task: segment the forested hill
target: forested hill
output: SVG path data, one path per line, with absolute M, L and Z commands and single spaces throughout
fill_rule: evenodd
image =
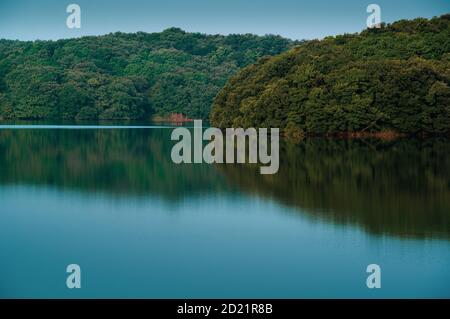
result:
M 378 29 L 368 29 L 359 34 L 350 34 L 327 38 L 320 41 L 309 41 L 275 57 L 261 59 L 258 63 L 245 68 L 230 80 L 215 100 L 211 116 L 212 125 L 220 127 L 280 127 L 287 135 L 326 134 L 356 132 L 375 133 L 385 131 L 395 133 L 438 133 L 450 131 L 450 14 L 428 20 L 421 18 L 410 21 L 402 20 Z
M 256 62 L 258 58 L 268 55 L 276 55 L 292 47 L 296 43 L 278 36 L 233 35 L 225 36 L 188 33 L 176 28 L 171 28 L 159 33 L 141 33 L 130 34 L 118 33 L 101 36 L 53 41 L 42 41 L 26 42 L 6 40 L 0 40 L 0 119 L 14 118 L 19 119 L 138 119 L 155 115 L 165 116 L 171 113 L 182 113 L 192 118 L 208 118 L 213 99 L 231 75 L 244 66 Z

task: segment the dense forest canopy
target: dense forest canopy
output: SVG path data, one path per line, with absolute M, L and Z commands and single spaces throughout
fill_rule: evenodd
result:
M 214 98 L 230 76 L 244 66 L 256 62 L 258 58 L 268 55 L 276 55 L 292 47 L 296 43 L 278 36 L 232 35 L 227 36 L 215 35 L 210 36 L 197 33 L 188 33 L 176 28 L 171 28 L 159 33 L 138 33 L 132 34 L 116 33 L 103 36 L 96 36 L 54 41 L 40 41 L 28 42 L 5 40 L 0 40 L 0 119 L 140 119 L 155 115 L 165 116 L 172 113 L 181 113 L 192 118 L 207 118 Z
M 444 133 L 450 131 L 450 14 L 430 19 L 403 20 L 375 29 L 368 29 L 358 34 L 348 34 L 307 42 L 275 57 L 264 58 L 233 76 L 215 100 L 211 115 L 212 125 L 220 127 L 280 127 L 287 135 L 330 134 L 353 132 L 373 132 L 390 131 L 394 133 Z

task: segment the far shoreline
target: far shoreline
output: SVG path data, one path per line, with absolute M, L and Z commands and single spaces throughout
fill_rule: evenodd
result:
M 145 119 L 119 119 L 85 120 L 36 119 L 8 119 L 0 118 L 0 129 L 6 125 L 10 130 L 12 126 L 25 126 L 29 125 L 31 129 L 35 125 L 39 125 L 58 126 L 62 125 L 83 126 L 90 125 L 97 126 L 112 126 L 116 125 L 119 127 L 125 124 L 136 124 L 136 126 L 153 123 L 160 125 L 167 125 L 182 126 L 188 124 L 193 123 L 195 119 L 172 114 L 168 116 L 155 116 Z M 450 139 L 450 132 L 435 133 L 419 132 L 412 133 L 398 132 L 393 130 L 371 131 L 372 132 L 365 131 L 317 133 L 307 132 L 309 133 L 287 131 L 284 129 L 280 129 L 280 138 L 285 141 L 297 143 L 303 140 L 316 138 L 331 139 L 356 140 L 371 139 L 375 139 L 383 141 L 392 141 L 400 139 L 407 139 L 412 138 L 423 139 L 440 137 Z M 208 123 L 204 128 L 210 127 L 208 120 L 204 120 L 203 123 Z M 218 128 L 222 130 L 225 128 Z

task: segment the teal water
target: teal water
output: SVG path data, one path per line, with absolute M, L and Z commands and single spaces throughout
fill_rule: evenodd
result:
M 276 176 L 260 176 L 258 167 L 243 165 L 174 165 L 170 159 L 170 128 L 145 126 L 141 127 L 76 128 L 64 127 L 19 128 L 12 126 L 0 127 L 0 298 L 94 297 L 157 298 L 284 298 L 337 297 L 382 298 L 450 297 L 450 141 L 444 138 L 422 140 L 408 139 L 395 141 L 310 139 L 296 143 L 282 143 L 280 170 Z M 78 263 L 82 271 L 82 289 L 66 288 L 66 265 Z M 366 267 L 373 263 L 380 264 L 382 271 L 382 289 L 368 289 Z

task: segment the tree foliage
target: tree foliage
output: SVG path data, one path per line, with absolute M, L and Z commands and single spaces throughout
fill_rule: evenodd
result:
M 154 114 L 164 116 L 174 112 L 181 113 L 194 118 L 207 118 L 214 98 L 230 76 L 240 68 L 254 62 L 262 56 L 278 54 L 293 46 L 294 42 L 277 36 L 232 35 L 228 36 L 215 35 L 211 36 L 195 33 L 187 33 L 175 27 L 159 33 L 145 33 L 141 32 L 133 34 L 116 33 L 102 36 L 53 41 L 39 41 L 29 42 L 0 40 L 0 118 L 37 119 L 49 118 L 72 119 L 137 119 Z
M 211 115 L 212 124 L 219 127 L 280 127 L 288 134 L 327 134 L 362 131 L 373 132 L 389 130 L 401 133 L 437 133 L 450 131 L 450 14 L 429 20 L 420 18 L 412 21 L 402 20 L 378 29 L 368 29 L 359 34 L 349 34 L 307 42 L 277 56 L 262 59 L 258 62 L 245 68 L 232 78 L 215 99 Z

